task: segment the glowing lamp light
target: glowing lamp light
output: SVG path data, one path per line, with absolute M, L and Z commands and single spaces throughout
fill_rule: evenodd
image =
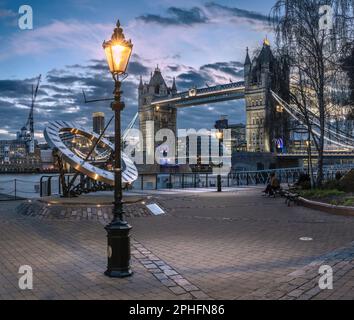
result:
M 276 112 L 281 113 L 285 110 L 284 109 L 282 106 L 278 105 L 276 107 Z
M 107 41 L 104 41 L 103 46 L 110 71 L 114 75 L 120 75 L 125 73 L 131 56 L 133 45 L 130 40 L 126 40 L 124 35 L 123 30 L 120 25 L 119 20 L 113 34 L 111 40 Z
M 223 132 L 221 131 L 217 131 L 215 134 L 216 138 L 219 140 L 221 140 L 223 137 Z

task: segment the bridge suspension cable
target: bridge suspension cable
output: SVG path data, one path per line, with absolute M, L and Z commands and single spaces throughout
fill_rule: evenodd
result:
M 346 134 L 342 131 L 338 132 L 331 129 L 332 126 L 328 120 L 325 124 L 325 130 L 324 128 L 325 134 L 324 139 L 329 142 L 347 149 L 354 150 L 354 137 L 348 134 Z M 304 115 L 298 110 L 296 106 L 291 105 L 282 99 L 281 97 L 271 90 L 271 93 L 274 98 L 294 119 L 298 121 L 302 124 L 306 126 L 306 120 Z M 320 128 L 319 120 L 317 116 L 311 111 L 307 109 L 309 116 L 309 120 L 311 124 L 318 128 Z M 320 136 L 320 132 L 311 126 L 311 132 L 317 136 Z
M 325 126 L 326 126 L 325 130 L 329 132 L 332 135 L 349 140 L 351 144 L 350 143 L 351 148 L 353 143 L 354 145 L 354 137 L 348 133 L 336 128 L 337 129 L 333 130 L 333 126 L 330 121 L 325 121 Z M 313 120 L 311 121 L 316 127 L 320 128 L 320 124 L 317 115 L 311 111 L 312 110 L 307 109 L 307 113 L 309 114 L 309 119 Z M 285 102 L 285 101 L 278 96 L 276 97 L 278 97 L 277 101 L 281 100 L 283 106 L 285 103 L 297 113 L 301 116 L 304 117 L 304 115 L 293 107 Z M 273 91 L 273 96 L 276 95 Z
M 123 133 L 123 137 L 122 138 L 123 142 L 127 139 L 129 132 L 130 128 L 131 130 L 135 124 L 137 120 L 139 115 L 138 112 L 137 112 Z

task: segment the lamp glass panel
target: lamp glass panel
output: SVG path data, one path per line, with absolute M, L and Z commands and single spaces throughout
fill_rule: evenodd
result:
M 131 52 L 132 51 L 131 47 L 120 45 L 122 44 L 113 44 L 115 45 L 107 46 L 105 49 L 106 55 L 110 70 L 112 73 L 121 74 L 125 72 L 130 58 Z

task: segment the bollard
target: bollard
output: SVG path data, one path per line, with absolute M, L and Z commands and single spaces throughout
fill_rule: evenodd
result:
M 217 178 L 217 190 L 218 192 L 222 192 L 222 184 L 221 175 L 218 175 Z

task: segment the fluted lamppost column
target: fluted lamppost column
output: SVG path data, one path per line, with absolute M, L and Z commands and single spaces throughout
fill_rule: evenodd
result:
M 114 96 L 114 100 L 111 105 L 111 107 L 115 115 L 115 146 L 114 169 L 115 183 L 114 187 L 113 220 L 105 228 L 107 232 L 108 244 L 107 250 L 108 260 L 107 268 L 105 275 L 119 278 L 131 276 L 132 272 L 130 265 L 131 252 L 130 251 L 130 231 L 132 227 L 125 221 L 124 216 L 122 193 L 122 172 L 121 149 L 121 112 L 126 105 L 121 100 L 122 93 L 120 76 L 125 75 L 131 54 L 133 45 L 130 40 L 126 40 L 119 22 L 118 21 L 111 40 L 103 42 L 103 47 L 105 51 L 109 68 L 115 83 Z

